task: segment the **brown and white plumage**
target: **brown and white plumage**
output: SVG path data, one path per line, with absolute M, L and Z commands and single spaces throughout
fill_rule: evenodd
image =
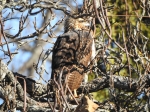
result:
M 67 18 L 65 24 L 65 29 L 64 27 L 65 32 L 64 34 L 58 37 L 53 49 L 52 62 L 52 74 L 51 78 L 54 79 L 54 78 L 59 81 L 60 73 L 62 73 L 61 81 L 64 85 L 64 83 L 68 86 L 71 91 L 76 91 L 74 90 L 78 89 L 81 84 L 84 77 L 85 72 L 88 66 L 93 58 L 95 53 L 95 49 L 93 37 L 88 27 L 87 26 L 89 23 L 83 19 L 82 18 L 76 19 L 71 18 Z

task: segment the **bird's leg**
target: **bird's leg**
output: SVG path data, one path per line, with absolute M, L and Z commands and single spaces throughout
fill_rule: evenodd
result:
M 77 98 L 78 97 L 76 89 L 74 89 L 74 97 Z
M 69 92 L 70 92 L 71 96 L 70 99 L 73 100 L 74 99 L 77 104 L 78 106 L 79 104 L 76 99 L 75 97 L 76 96 L 72 94 L 72 92 L 69 87 L 67 87 Z M 77 93 L 76 94 L 77 96 Z

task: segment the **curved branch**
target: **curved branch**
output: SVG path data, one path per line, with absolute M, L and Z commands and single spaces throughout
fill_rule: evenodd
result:
M 137 90 L 138 88 L 139 90 L 139 87 L 143 86 L 147 87 L 150 86 L 150 74 L 148 74 L 140 78 L 142 80 L 131 79 L 128 77 L 120 76 L 113 75 L 112 77 L 110 76 L 104 76 L 101 78 L 97 78 L 93 80 L 92 81 L 87 83 L 85 86 L 82 86 L 78 89 L 80 94 L 82 91 L 83 93 L 90 92 L 95 92 L 99 90 L 103 90 L 102 89 L 111 87 L 113 85 L 114 88 L 120 89 L 124 90 L 128 92 L 133 92 Z M 131 88 L 130 85 L 130 81 L 131 80 Z

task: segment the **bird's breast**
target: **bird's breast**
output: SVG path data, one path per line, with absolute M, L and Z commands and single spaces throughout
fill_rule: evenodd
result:
M 72 72 L 67 74 L 67 82 L 68 86 L 72 92 L 74 89 L 78 89 L 80 85 L 82 82 L 84 75 L 80 74 L 78 71 L 74 71 Z

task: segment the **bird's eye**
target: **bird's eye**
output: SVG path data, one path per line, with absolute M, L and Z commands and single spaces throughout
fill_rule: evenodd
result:
M 80 20 L 79 22 L 86 22 L 84 20 Z

